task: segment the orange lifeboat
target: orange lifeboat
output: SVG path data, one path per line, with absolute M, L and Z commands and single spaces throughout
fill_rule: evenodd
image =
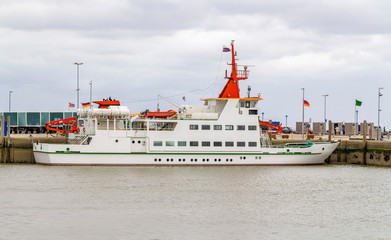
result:
M 177 112 L 173 110 L 169 110 L 165 112 L 164 112 L 159 111 L 149 112 L 144 113 L 143 116 L 149 118 L 166 118 L 174 116 L 176 113 Z

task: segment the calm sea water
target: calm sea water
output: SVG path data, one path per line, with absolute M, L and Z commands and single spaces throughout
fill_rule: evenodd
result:
M 30 165 L 0 165 L 0 239 L 304 239 L 374 239 L 391 238 L 391 168 L 383 168 L 351 166 L 271 167 L 61 167 Z

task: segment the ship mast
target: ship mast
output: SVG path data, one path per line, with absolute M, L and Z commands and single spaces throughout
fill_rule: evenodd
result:
M 228 65 L 232 66 L 231 76 L 229 78 L 227 75 L 227 71 L 225 78 L 229 80 L 228 81 L 219 96 L 219 98 L 240 98 L 240 94 L 238 81 L 240 80 L 244 80 L 248 78 L 249 70 L 247 70 L 247 66 L 244 66 L 244 70 L 237 70 L 237 66 L 235 57 L 236 55 L 234 48 L 234 40 L 231 41 L 231 45 L 232 63 Z

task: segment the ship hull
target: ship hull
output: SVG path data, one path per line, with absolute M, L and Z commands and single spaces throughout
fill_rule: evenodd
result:
M 171 153 L 167 152 L 163 153 L 129 153 L 117 152 L 113 153 L 107 152 L 63 152 L 46 152 L 35 150 L 34 155 L 36 163 L 47 165 L 107 165 L 112 166 L 116 165 L 123 166 L 246 166 L 269 165 L 321 165 L 328 158 L 338 145 L 338 143 L 324 143 L 322 144 L 315 144 L 311 147 L 305 149 L 289 148 L 264 148 L 259 152 L 243 153 L 239 152 L 207 153 Z

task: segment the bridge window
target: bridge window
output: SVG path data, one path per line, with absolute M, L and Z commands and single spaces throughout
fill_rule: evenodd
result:
M 249 111 L 249 115 L 258 115 L 258 110 L 256 109 L 250 109 Z

